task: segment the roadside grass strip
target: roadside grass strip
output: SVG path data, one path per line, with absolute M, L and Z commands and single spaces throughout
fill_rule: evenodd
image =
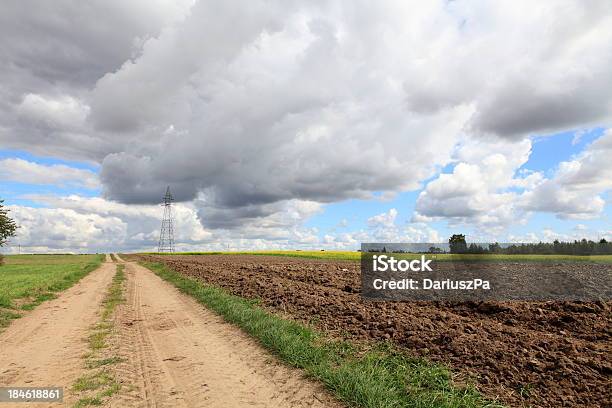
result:
M 231 295 L 219 288 L 182 275 L 159 263 L 142 262 L 141 264 L 221 316 L 228 322 L 235 324 L 254 337 L 265 347 L 290 365 L 304 370 L 307 375 L 321 381 L 337 398 L 351 406 L 369 408 L 393 408 L 397 407 L 426 408 L 484 408 L 503 407 L 497 403 L 487 400 L 476 391 L 473 386 L 459 387 L 452 384 L 451 373 L 446 367 L 401 353 L 386 341 L 372 347 L 329 338 L 324 334 L 297 322 L 281 318 L 257 306 L 257 302 Z
M 108 337 L 114 332 L 114 326 L 112 318 L 117 305 L 125 301 L 123 294 L 123 283 L 126 279 L 124 271 L 125 265 L 118 263 L 115 275 L 104 299 L 102 304 L 100 321 L 91 328 L 87 341 L 89 352 L 83 356 L 87 372 L 75 381 L 71 389 L 81 396 L 74 406 L 76 408 L 102 405 L 105 399 L 110 397 L 120 390 L 120 385 L 110 369 L 113 365 L 124 361 L 114 354 L 113 348 L 108 342 Z
M 85 276 L 100 266 L 104 259 L 104 255 L 11 255 L 4 258 L 4 265 L 0 266 L 0 329 L 9 325 L 12 320 L 21 317 L 20 311 L 31 310 L 44 301 L 54 299 L 57 293 L 67 289 L 72 286 Z

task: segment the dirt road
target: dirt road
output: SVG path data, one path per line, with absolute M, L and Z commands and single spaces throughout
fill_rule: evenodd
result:
M 43 303 L 30 313 L 12 323 L 0 336 L 0 386 L 40 387 L 49 386 L 64 387 L 66 394 L 63 406 L 70 406 L 74 399 L 67 390 L 82 371 L 83 361 L 81 357 L 87 350 L 83 339 L 92 323 L 96 321 L 102 299 L 115 271 L 115 265 L 106 261 L 102 266 L 85 277 L 75 285 L 64 292 L 56 299 Z M 48 406 L 50 404 L 12 404 L 0 402 L 0 407 Z
M 174 288 L 147 269 L 129 261 L 124 267 L 127 278 L 124 289 L 126 301 L 116 309 L 113 334 L 109 342 L 122 361 L 109 367 L 121 387 L 119 391 L 104 402 L 103 406 L 120 407 L 333 407 L 341 406 L 327 394 L 322 386 L 304 378 L 300 371 L 285 367 L 246 335 Z M 107 262 L 57 298 L 41 305 L 30 314 L 14 322 L 0 337 L 0 386 L 64 386 L 64 404 L 12 404 L 16 407 L 35 406 L 70 407 L 79 399 L 70 389 L 74 381 L 86 372 L 82 356 L 87 352 L 85 338 L 88 332 L 99 320 L 101 303 L 115 272 L 116 264 L 107 256 Z M 11 407 L 9 403 L 0 403 L 0 408 Z
M 127 360 L 121 367 L 124 382 L 138 386 L 131 392 L 120 396 L 123 400 L 116 406 L 157 407 L 317 407 L 337 406 L 320 386 L 303 378 L 299 371 L 284 367 L 246 335 L 174 288 L 147 269 L 134 263 L 126 263 L 128 303 L 118 309 L 117 321 L 121 332 L 120 355 Z

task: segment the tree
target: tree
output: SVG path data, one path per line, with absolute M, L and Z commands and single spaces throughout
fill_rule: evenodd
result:
M 10 237 L 14 236 L 16 232 L 17 226 L 14 220 L 13 220 L 7 215 L 9 210 L 5 208 L 3 204 L 4 200 L 0 200 L 0 247 L 4 245 Z
M 495 254 L 495 253 L 499 253 L 503 250 L 502 249 L 499 243 L 496 242 L 492 244 L 489 244 L 488 250 L 489 252 Z
M 465 239 L 465 235 L 461 234 L 454 234 L 449 238 L 449 242 L 450 252 L 453 253 L 465 253 L 467 250 L 467 244 Z

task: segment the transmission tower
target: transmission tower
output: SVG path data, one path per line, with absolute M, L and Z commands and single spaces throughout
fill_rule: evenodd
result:
M 174 221 L 172 209 L 172 203 L 174 199 L 170 191 L 169 185 L 163 198 L 164 202 L 161 204 L 164 208 L 163 216 L 158 247 L 158 253 L 167 252 L 175 252 L 174 229 Z

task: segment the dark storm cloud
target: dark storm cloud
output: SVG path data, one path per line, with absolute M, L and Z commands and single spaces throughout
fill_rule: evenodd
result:
M 35 153 L 100 162 L 104 197 L 126 203 L 157 203 L 168 184 L 179 201 L 195 201 L 200 219 L 210 228 L 233 229 L 247 224 L 251 234 L 260 235 L 260 225 L 293 225 L 282 217 L 298 202 L 326 203 L 351 198 L 369 198 L 373 192 L 395 192 L 416 189 L 450 161 L 456 142 L 474 134 L 520 140 L 535 132 L 583 126 L 610 120 L 610 70 L 612 27 L 610 2 L 530 2 L 526 1 L 466 3 L 460 2 L 341 2 L 199 1 L 195 4 L 144 0 L 137 2 L 40 2 L 39 7 L 15 1 L 7 3 L 0 18 L 1 72 L 4 80 L 0 85 L 0 140 L 3 146 L 26 149 Z M 434 201 L 422 200 L 422 214 L 434 213 Z
M 579 123 L 588 124 L 596 124 L 600 121 L 606 121 L 612 112 L 612 71 L 595 73 L 596 78 L 583 79 L 567 89 L 560 89 L 539 91 L 532 83 L 513 83 L 491 96 L 491 100 L 479 104 L 479 110 L 471 123 L 472 129 L 478 132 L 512 138 L 522 138 L 525 134 L 553 132 L 564 129 L 570 129 Z M 601 55 L 602 59 L 609 59 L 610 55 Z
M 0 17 L 0 118 L 0 141 L 3 146 L 25 149 L 41 155 L 55 155 L 77 159 L 100 160 L 113 149 L 105 136 L 94 132 L 82 120 L 68 125 L 53 123 L 47 119 L 45 124 L 30 115 L 22 115 L 19 108 L 28 94 L 40 95 L 52 102 L 70 96 L 87 106 L 88 94 L 102 76 L 118 69 L 129 59 L 137 56 L 142 42 L 151 37 L 159 34 L 164 24 L 181 16 L 180 4 L 186 2 L 142 1 L 75 1 L 71 0 L 45 1 L 31 1 L 9 0 L 2 2 Z
M 164 168 L 160 168 L 153 165 L 150 158 L 138 158 L 125 153 L 109 154 L 103 161 L 100 176 L 106 194 L 113 197 L 121 197 L 122 202 L 130 204 L 148 204 L 161 202 L 167 186 L 171 186 L 172 193 L 176 201 L 190 201 L 196 197 L 198 180 L 187 177 L 183 179 L 175 176 L 171 166 L 164 172 Z

